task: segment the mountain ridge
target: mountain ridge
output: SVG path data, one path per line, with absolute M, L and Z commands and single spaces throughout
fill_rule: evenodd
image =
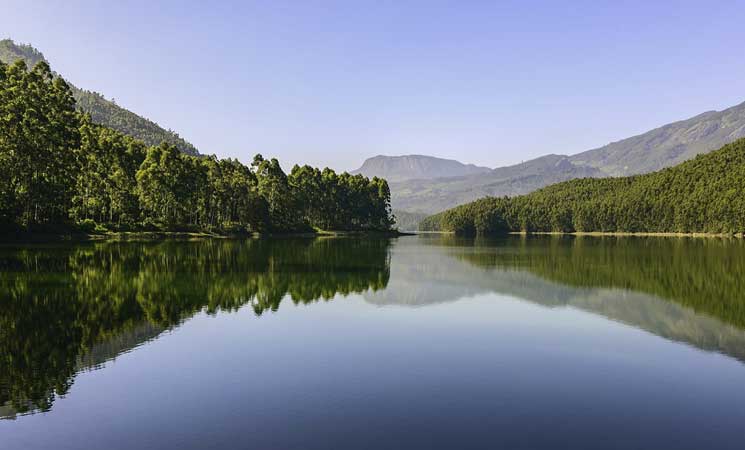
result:
M 735 140 L 745 136 L 745 101 L 720 111 L 710 110 L 689 118 L 677 121 L 655 128 L 650 131 L 569 156 L 573 163 L 593 166 L 601 169 L 610 176 L 621 176 L 652 172 L 663 168 L 672 166 L 692 158 L 701 153 L 707 153 Z M 657 153 L 654 158 L 638 153 L 650 150 Z M 609 152 L 615 157 L 608 161 Z M 625 163 L 626 167 L 620 167 L 620 163 Z
M 184 139 L 177 133 L 169 129 L 165 129 L 155 122 L 118 105 L 114 101 L 106 99 L 102 94 L 79 88 L 68 81 L 79 109 L 90 114 L 93 122 L 106 126 L 122 133 L 140 140 L 151 146 L 166 142 L 175 146 L 184 153 L 195 156 L 200 154 L 199 150 L 192 144 Z M 48 63 L 42 52 L 29 44 L 19 44 L 10 39 L 0 39 L 0 61 L 10 64 L 20 59 L 25 61 L 29 69 L 38 63 L 43 61 Z
M 433 179 L 447 177 L 468 175 L 488 172 L 493 169 L 472 164 L 466 164 L 456 160 L 417 154 L 409 154 L 397 156 L 379 155 L 365 159 L 361 167 L 351 172 L 353 174 L 362 174 L 368 177 L 378 176 L 392 182 L 419 179 Z
M 742 234 L 745 229 L 745 204 L 742 193 L 745 182 L 745 137 L 714 151 L 700 155 L 677 165 L 646 174 L 622 177 L 582 178 L 551 185 L 526 195 L 511 197 L 485 197 L 429 217 L 420 223 L 420 229 L 428 231 L 452 231 L 465 234 L 496 234 L 512 232 L 552 232 L 559 233 L 590 232 L 613 233 L 700 233 L 730 235 Z
M 436 213 L 487 196 L 508 196 L 523 195 L 552 184 L 577 178 L 593 178 L 625 176 L 649 173 L 687 161 L 699 154 L 707 153 L 745 136 L 745 102 L 719 111 L 709 111 L 655 128 L 649 131 L 599 147 L 570 155 L 551 153 L 522 163 L 496 168 L 486 173 L 462 177 L 453 177 L 423 180 L 403 180 L 390 182 L 393 208 L 414 213 Z

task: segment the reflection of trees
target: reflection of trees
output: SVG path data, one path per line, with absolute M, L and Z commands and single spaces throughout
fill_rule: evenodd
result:
M 699 313 L 703 313 L 740 328 L 745 328 L 745 264 L 745 244 L 740 240 L 666 238 L 566 237 L 533 237 L 529 238 L 511 238 L 494 241 L 458 241 L 460 245 L 474 246 L 476 251 L 459 253 L 459 257 L 481 267 L 527 270 L 543 278 L 576 287 L 597 287 L 618 288 L 647 293 L 688 307 Z
M 569 307 L 578 309 L 644 330 L 669 340 L 685 343 L 702 350 L 719 352 L 745 363 L 745 326 L 740 325 L 745 294 L 738 286 L 742 281 L 727 270 L 742 271 L 745 247 L 740 240 L 723 241 L 690 239 L 616 239 L 536 237 L 504 237 L 497 239 L 470 239 L 445 235 L 441 236 L 421 236 L 414 240 L 401 240 L 393 248 L 391 254 L 391 279 L 385 291 L 364 293 L 366 301 L 381 305 L 421 306 L 458 300 L 470 296 L 493 292 L 547 307 Z M 657 286 L 666 287 L 678 282 L 674 289 L 652 291 Z M 698 302 L 697 311 L 691 307 L 691 296 Z M 573 276 L 592 271 L 577 282 Z M 715 299 L 714 305 L 707 305 L 707 299 Z M 709 280 L 702 283 L 688 280 Z
M 281 240 L 209 240 L 193 242 L 133 243 L 103 243 L 71 247 L 60 246 L 0 252 L 0 408 L 13 412 L 50 409 L 55 397 L 67 392 L 79 367 L 95 365 L 176 325 L 203 310 L 212 313 L 235 310 L 249 303 L 257 315 L 269 310 L 275 311 L 287 295 L 296 305 L 336 296 L 384 288 L 389 278 L 388 242 L 384 240 L 321 239 L 309 240 Z
M 303 304 L 365 290 L 368 300 L 381 304 L 426 304 L 486 292 L 504 293 L 547 306 L 569 305 L 641 328 L 664 337 L 745 360 L 745 242 L 738 240 L 633 238 L 511 237 L 489 240 L 437 236 L 400 240 L 390 261 L 388 241 L 351 239 L 210 241 L 145 243 L 111 243 L 0 250 L 0 416 L 51 407 L 56 395 L 67 393 L 77 370 L 98 365 L 201 312 L 232 311 L 247 305 L 259 314 L 278 309 L 282 301 Z M 624 296 L 606 287 L 624 289 Z M 392 263 L 395 276 L 389 280 Z

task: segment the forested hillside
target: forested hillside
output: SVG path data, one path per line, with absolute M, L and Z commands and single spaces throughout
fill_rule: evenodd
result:
M 420 230 L 440 230 L 466 234 L 486 234 L 516 231 L 537 232 L 637 232 L 736 233 L 745 232 L 745 139 L 740 139 L 717 150 L 671 168 L 648 174 L 616 178 L 584 178 L 556 184 L 527 195 L 512 197 L 489 197 L 451 209 L 426 219 L 420 225 Z
M 550 184 L 577 178 L 605 176 L 602 172 L 595 168 L 573 165 L 565 155 L 547 155 L 516 165 L 497 168 L 488 173 L 459 177 L 428 180 L 411 180 L 391 183 L 393 208 L 414 212 L 432 213 L 440 211 L 490 195 L 511 196 L 525 194 Z
M 94 123 L 100 124 L 142 141 L 148 145 L 157 145 L 163 142 L 176 146 L 180 151 L 192 155 L 199 155 L 198 151 L 193 145 L 182 138 L 174 131 L 164 129 L 154 122 L 140 116 L 104 98 L 101 94 L 80 89 L 72 85 L 69 85 L 78 107 L 81 111 L 89 113 Z M 25 60 L 27 67 L 34 67 L 39 61 L 46 61 L 43 54 L 30 45 L 17 44 L 9 39 L 0 40 L 0 62 L 11 64 L 18 60 Z
M 389 189 L 386 180 L 297 166 L 287 175 L 277 161 L 257 155 L 249 168 L 236 160 L 186 155 L 168 143 L 149 147 L 141 141 L 92 122 L 90 116 L 79 112 L 70 87 L 42 61 L 29 71 L 23 59 L 9 66 L 0 62 L 0 174 L 0 228 L 38 230 L 78 224 L 86 231 L 139 229 L 152 230 L 265 231 L 281 232 L 309 230 L 313 228 L 340 230 L 388 230 L 392 224 Z
M 614 142 L 602 147 L 570 156 L 571 162 L 576 165 L 593 167 L 610 176 L 622 176 L 646 173 L 673 166 L 696 156 L 719 148 L 726 144 L 745 137 L 745 102 L 721 111 L 709 111 L 688 119 L 668 124 L 640 135 Z
M 745 103 L 720 111 L 710 111 L 688 119 L 668 124 L 645 133 L 615 142 L 602 147 L 569 156 L 552 154 L 511 166 L 497 168 L 487 173 L 467 176 L 425 180 L 409 180 L 391 183 L 393 208 L 407 211 L 435 213 L 486 196 L 512 196 L 526 194 L 551 184 L 576 178 L 593 177 L 624 176 L 647 173 L 673 166 L 696 156 L 719 148 L 726 144 L 745 137 Z M 562 152 L 567 149 L 551 149 Z

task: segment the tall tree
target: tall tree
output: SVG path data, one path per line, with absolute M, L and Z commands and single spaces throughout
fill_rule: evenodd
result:
M 60 78 L 55 78 L 48 65 L 42 61 L 29 72 L 23 60 L 4 68 L 0 108 L 0 160 L 10 178 L 3 183 L 3 209 L 14 212 L 18 222 L 24 226 L 64 220 L 72 195 L 70 179 L 75 177 L 77 170 L 72 152 L 79 144 L 78 119 L 73 98 L 68 85 Z
M 290 232 L 308 230 L 312 228 L 351 230 L 387 229 L 390 225 L 390 193 L 384 180 L 345 173 L 339 175 L 327 168 L 322 171 L 308 166 L 295 166 L 289 176 L 282 169 L 278 161 L 257 155 L 250 168 L 235 160 L 188 156 L 166 142 L 149 149 L 141 142 L 93 122 L 89 116 L 77 114 L 69 86 L 42 61 L 30 70 L 20 61 L 10 66 L 0 64 L 0 172 L 8 175 L 0 179 L 0 225 L 28 227 L 73 221 L 87 227 L 100 223 L 116 229 L 157 227 L 164 230 L 181 229 Z

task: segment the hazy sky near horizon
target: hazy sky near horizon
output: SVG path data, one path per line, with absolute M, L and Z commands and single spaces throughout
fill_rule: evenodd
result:
M 429 154 L 492 167 L 516 163 L 549 153 L 574 154 L 712 109 L 722 109 L 745 101 L 745 1 L 416 1 L 265 1 L 261 2 L 183 1 L 64 1 L 0 0 L 0 36 L 31 44 L 43 52 L 55 70 L 79 87 L 100 92 L 131 110 L 176 131 L 204 152 L 249 161 L 255 153 L 278 157 L 287 171 L 296 162 L 347 170 L 357 168 L 365 158 L 379 154 Z

